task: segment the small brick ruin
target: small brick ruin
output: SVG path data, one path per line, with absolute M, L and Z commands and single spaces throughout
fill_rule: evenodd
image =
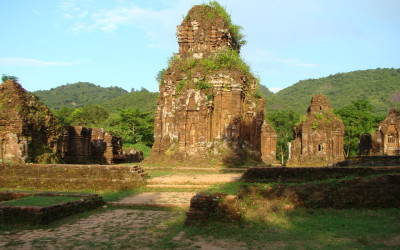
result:
M 360 155 L 366 155 L 377 156 L 381 155 L 394 156 L 400 156 L 400 112 L 395 109 L 391 109 L 387 117 L 383 121 L 379 123 L 377 130 L 374 134 L 367 134 L 363 135 L 360 139 L 359 150 Z
M 306 120 L 300 123 L 295 129 L 295 138 L 289 145 L 289 157 L 287 166 L 331 166 L 339 162 L 344 161 L 344 124 L 334 115 L 326 96 L 322 95 L 314 95 L 311 100 L 311 103 L 307 111 Z
M 0 222 L 8 224 L 31 224 L 35 225 L 40 224 L 46 224 L 58 219 L 66 217 L 70 215 L 94 209 L 105 204 L 101 196 L 94 194 L 75 194 L 53 193 L 49 192 L 43 193 L 37 192 L 25 193 L 0 192 L 0 196 L 6 196 L 13 197 L 13 199 L 17 199 L 29 196 L 48 197 L 60 196 L 75 197 L 78 199 L 76 200 L 42 207 L 36 206 L 10 206 L 0 200 Z
M 48 108 L 40 103 L 33 95 L 28 92 L 18 83 L 12 80 L 8 80 L 0 85 L 0 110 L 2 111 L 0 115 L 0 163 L 25 163 L 29 162 L 50 163 L 61 163 L 75 164 L 98 163 L 112 164 L 122 162 L 131 162 L 135 159 L 140 160 L 141 156 L 140 152 L 131 152 L 128 154 L 123 151 L 121 138 L 113 136 L 102 129 L 96 128 L 89 128 L 77 126 L 65 126 L 52 114 Z
M 275 163 L 275 153 L 276 135 L 273 129 L 264 119 L 264 100 L 257 95 L 257 79 L 249 72 L 235 65 L 225 66 L 221 63 L 212 66 L 213 60 L 234 54 L 238 55 L 240 46 L 231 31 L 228 22 L 213 8 L 204 4 L 192 8 L 177 29 L 179 53 L 174 56 L 160 83 L 160 92 L 155 116 L 154 141 L 151 154 L 150 161 L 181 161 L 192 162 L 195 158 L 197 163 L 204 162 L 221 162 L 234 165 L 250 159 L 263 159 L 267 164 Z
M 212 194 L 198 193 L 191 199 L 190 206 L 190 210 L 187 212 L 186 217 L 185 225 L 189 226 L 208 222 L 209 221 L 232 222 L 239 222 L 241 219 L 241 214 L 240 209 L 238 203 L 237 197 L 232 195 L 220 194 L 222 193 Z

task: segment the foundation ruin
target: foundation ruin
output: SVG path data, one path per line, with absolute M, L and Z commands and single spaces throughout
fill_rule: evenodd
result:
M 50 163 L 61 163 L 76 164 L 99 163 L 111 164 L 139 158 L 123 152 L 121 138 L 113 136 L 102 129 L 94 128 L 88 128 L 77 126 L 64 126 L 50 111 L 47 107 L 43 105 L 31 94 L 24 89 L 20 84 L 13 80 L 8 80 L 0 85 L 0 163 L 25 163 L 29 162 Z
M 239 164 L 250 159 L 258 160 L 262 158 L 266 163 L 275 162 L 275 150 L 276 136 L 271 126 L 264 121 L 264 101 L 257 93 L 258 80 L 252 75 L 247 65 L 239 57 L 240 40 L 233 30 L 229 19 L 225 18 L 213 7 L 203 4 L 192 8 L 177 29 L 179 51 L 170 62 L 169 66 L 163 73 L 160 83 L 160 92 L 155 116 L 154 141 L 151 154 L 150 161 L 191 161 L 196 158 L 196 163 L 213 161 L 231 165 Z
M 287 166 L 331 166 L 338 162 L 344 161 L 344 125 L 333 113 L 329 104 L 326 96 L 322 95 L 314 95 L 311 100 L 311 102 L 306 115 L 306 120 L 299 124 L 295 129 L 295 138 L 289 145 L 289 157 Z

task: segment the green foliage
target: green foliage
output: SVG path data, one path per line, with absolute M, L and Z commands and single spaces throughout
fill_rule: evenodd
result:
M 373 107 L 367 100 L 360 100 L 356 101 L 353 101 L 352 104 L 344 107 L 335 111 L 335 112 L 342 120 L 345 126 L 344 144 L 346 156 L 354 156 L 358 154 L 358 145 L 361 135 L 372 132 L 376 129 L 377 125 L 383 118 L 375 115 L 372 113 Z
M 162 69 L 157 73 L 156 80 L 160 85 L 162 85 L 165 83 L 163 82 L 166 71 L 166 69 Z
M 60 109 L 65 106 L 72 108 L 82 107 L 86 105 L 93 104 L 100 104 L 104 102 L 127 93 L 127 91 L 121 88 L 117 87 L 111 87 L 105 88 L 86 82 L 79 82 L 77 83 L 64 85 L 59 87 L 48 90 L 42 90 L 33 92 L 33 94 L 40 98 L 41 101 L 46 104 L 49 108 L 54 109 Z
M 182 92 L 185 86 L 185 82 L 187 81 L 184 80 L 180 80 L 177 87 L 177 92 L 179 96 Z
M 150 147 L 153 143 L 153 133 L 154 119 L 150 112 L 142 112 L 136 108 L 130 108 L 128 109 L 122 110 L 117 114 L 111 115 L 109 119 L 106 121 L 105 128 L 113 134 L 122 137 L 124 143 L 134 144 L 138 143 L 142 143 Z
M 204 80 L 198 80 L 200 81 L 196 82 L 195 87 L 198 89 L 208 89 L 213 87 L 212 85 L 208 83 Z
M 15 76 L 8 75 L 4 74 L 2 74 L 2 82 L 4 82 L 8 80 L 12 80 L 13 81 L 18 82 L 18 78 Z
M 294 129 L 300 118 L 298 114 L 290 110 L 271 110 L 267 115 L 268 120 L 270 121 L 275 130 L 277 134 L 277 157 L 281 162 L 282 164 L 287 160 L 288 156 L 288 143 L 294 139 Z
M 231 20 L 231 16 L 227 13 L 226 9 L 216 1 L 211 1 L 207 4 L 215 10 L 215 13 L 211 12 L 207 13 L 207 17 L 211 19 L 213 19 L 217 16 L 219 16 L 223 18 L 229 26 L 229 30 L 237 44 L 240 50 L 240 47 L 246 44 L 246 40 L 243 40 L 245 36 L 241 33 L 242 27 L 237 25 L 233 24 Z
M 75 109 L 67 118 L 62 118 L 62 120 L 66 120 L 70 124 L 74 126 L 97 127 L 102 127 L 104 121 L 108 119 L 109 115 L 109 113 L 105 108 L 98 105 L 88 105 L 83 107 Z
M 268 110 L 275 109 L 283 109 L 292 110 L 297 113 L 304 113 L 309 105 L 312 95 L 317 94 L 323 94 L 327 96 L 332 106 L 337 109 L 351 104 L 351 101 L 362 100 L 368 100 L 373 107 L 372 112 L 377 115 L 386 115 L 389 109 L 393 107 L 400 107 L 400 69 L 373 69 L 369 70 L 363 70 L 346 73 L 341 73 L 318 79 L 310 79 L 301 81 L 272 95 L 266 103 Z
M 104 107 L 111 113 L 116 113 L 123 109 L 133 108 L 137 108 L 143 112 L 149 112 L 153 113 L 155 111 L 158 97 L 158 92 L 151 92 L 144 88 L 138 91 L 134 91 L 117 97 L 113 99 L 98 104 Z
M 20 199 L 7 201 L 4 203 L 9 206 L 31 206 L 44 207 L 57 204 L 69 202 L 82 199 L 82 197 L 64 196 L 40 196 L 32 195 Z
M 143 153 L 144 158 L 146 158 L 150 156 L 151 148 L 150 146 L 145 144 L 141 142 L 139 143 L 134 144 L 124 143 L 123 145 L 123 149 L 128 149 L 133 148 L 139 151 L 142 151 Z

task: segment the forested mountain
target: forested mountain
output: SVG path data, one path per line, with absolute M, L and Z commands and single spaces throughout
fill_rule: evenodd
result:
M 102 103 L 97 103 L 104 107 L 112 113 L 121 109 L 133 108 L 137 108 L 143 112 L 150 112 L 154 113 L 156 106 L 158 96 L 158 92 L 151 92 L 146 89 L 142 88 L 142 89 L 138 91 L 134 91 L 130 92 L 109 100 Z
M 363 100 L 367 100 L 373 107 L 373 113 L 385 116 L 390 108 L 400 108 L 400 69 L 381 69 L 377 69 L 356 71 L 347 73 L 341 73 L 318 79 L 310 79 L 301 81 L 291 86 L 280 91 L 272 96 L 270 95 L 266 97 L 267 110 L 281 109 L 279 110 L 291 110 L 297 113 L 301 114 L 305 113 L 311 99 L 311 96 L 315 94 L 322 94 L 327 95 L 332 107 L 337 109 L 351 104 L 352 101 Z
M 322 78 L 303 80 L 275 94 L 271 92 L 263 85 L 260 86 L 260 93 L 266 101 L 266 106 L 269 111 L 276 110 L 291 110 L 298 114 L 304 114 L 309 104 L 312 95 L 317 94 L 322 94 L 327 95 L 332 107 L 337 109 L 349 105 L 354 101 L 361 100 L 367 100 L 373 107 L 373 113 L 381 115 L 386 115 L 389 108 L 400 108 L 400 69 L 373 69 L 371 70 L 363 70 L 346 73 L 341 73 Z M 158 95 L 158 92 L 150 92 L 143 88 L 138 91 L 133 91 L 129 93 L 124 89 L 117 87 L 104 88 L 90 83 L 81 82 L 79 83 L 64 85 L 47 91 L 37 91 L 33 93 L 40 98 L 43 103 L 54 109 L 59 109 L 64 106 L 75 108 L 84 106 L 90 104 L 96 104 L 104 107 L 111 113 L 115 113 L 117 110 L 129 108 L 137 108 L 142 111 L 147 112 L 154 112 Z
M 122 95 L 128 93 L 127 91 L 119 87 L 109 87 L 105 88 L 91 83 L 85 82 L 77 82 L 79 83 L 69 84 L 64 85 L 48 90 L 42 90 L 33 92 L 42 102 L 52 109 L 60 109 L 64 107 L 76 108 L 91 104 L 99 104 L 107 101 L 114 98 Z

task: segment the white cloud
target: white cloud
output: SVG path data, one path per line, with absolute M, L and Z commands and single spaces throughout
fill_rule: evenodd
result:
M 270 91 L 274 93 L 276 93 L 283 89 L 283 88 L 276 87 L 273 87 L 269 88 Z
M 36 59 L 28 58 L 20 58 L 16 57 L 14 58 L 0 58 L 0 66 L 37 66 L 41 67 L 46 66 L 69 66 L 78 64 L 78 62 L 71 62 L 51 61 L 45 61 Z
M 116 32 L 120 27 L 125 26 L 134 27 L 143 31 L 148 41 L 148 47 L 153 48 L 170 48 L 172 44 L 176 42 L 174 34 L 175 34 L 176 26 L 181 20 L 181 13 L 188 3 L 177 2 L 164 8 L 155 10 L 150 8 L 129 4 L 122 2 L 118 2 L 114 8 L 96 8 L 88 2 L 85 6 L 78 1 L 70 0 L 64 0 L 59 6 L 65 19 L 69 20 L 70 24 L 69 32 L 77 35 L 82 33 L 86 33 L 100 31 L 106 33 Z

